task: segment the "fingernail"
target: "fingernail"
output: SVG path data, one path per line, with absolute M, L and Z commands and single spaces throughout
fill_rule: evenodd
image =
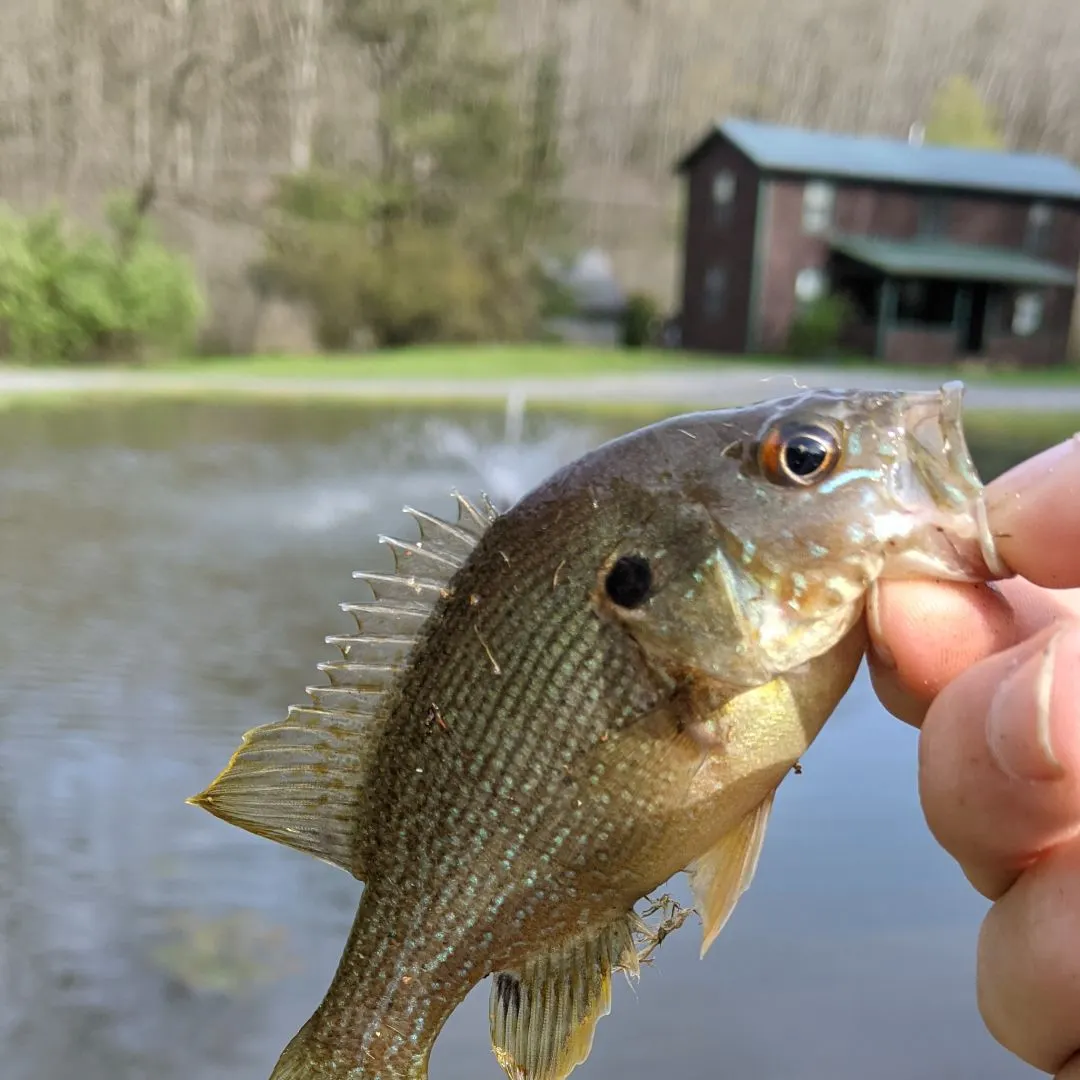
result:
M 1003 772 L 1017 780 L 1048 781 L 1062 778 L 1066 773 L 1055 751 L 1052 727 L 1052 707 L 1056 661 L 1063 641 L 1069 634 L 1080 637 L 1075 630 L 1061 628 L 1052 635 L 1035 655 L 1023 661 L 1004 680 L 993 698 L 987 719 L 987 739 L 991 754 Z
M 869 632 L 870 648 L 875 660 L 883 667 L 892 670 L 897 666 L 895 658 L 885 639 L 881 610 L 880 589 L 876 581 L 870 588 L 867 600 L 866 610 Z

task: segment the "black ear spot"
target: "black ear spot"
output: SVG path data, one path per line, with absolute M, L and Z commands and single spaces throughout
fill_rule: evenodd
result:
M 621 608 L 632 609 L 639 607 L 648 599 L 652 583 L 652 573 L 648 559 L 642 555 L 632 554 L 619 557 L 609 571 L 605 580 L 605 591 L 612 602 Z

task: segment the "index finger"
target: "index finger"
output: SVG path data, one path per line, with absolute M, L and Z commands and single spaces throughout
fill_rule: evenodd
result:
M 987 487 L 988 521 L 1002 559 L 1020 576 L 993 586 L 911 582 L 883 582 L 872 591 L 870 608 L 871 671 L 877 693 L 890 711 L 908 722 L 919 723 L 933 697 L 967 667 L 1026 638 L 1064 615 L 1080 613 L 1080 595 L 1055 590 L 1080 584 L 1080 439 L 1074 437 L 1017 466 Z
M 1054 589 L 1080 586 L 1080 434 L 1069 439 L 1020 464 L 988 485 L 986 492 L 987 516 L 999 555 L 1012 570 L 1035 584 Z
M 919 724 L 932 700 L 959 675 L 983 659 L 1025 641 L 1055 621 L 1080 617 L 1080 590 L 1047 590 L 1020 577 L 989 586 L 921 581 L 884 582 L 875 587 L 871 600 L 869 624 L 871 641 L 870 672 L 877 694 L 890 713 L 909 723 Z

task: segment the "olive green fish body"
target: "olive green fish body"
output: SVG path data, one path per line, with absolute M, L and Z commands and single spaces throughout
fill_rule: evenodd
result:
M 456 524 L 418 514 L 420 543 L 395 542 L 396 574 L 366 576 L 377 602 L 352 606 L 359 633 L 336 639 L 344 658 L 324 666 L 330 686 L 310 689 L 313 704 L 248 735 L 227 769 L 196 801 L 228 821 L 335 862 L 365 881 L 365 891 L 337 974 L 324 1002 L 283 1054 L 273 1080 L 393 1080 L 426 1076 L 428 1054 L 442 1024 L 477 981 L 492 975 L 491 1036 L 497 1059 L 511 1078 L 559 1080 L 587 1056 L 596 1020 L 609 1009 L 612 972 L 636 972 L 642 924 L 633 906 L 679 870 L 688 870 L 709 946 L 753 875 L 775 789 L 815 737 L 854 677 L 865 647 L 864 597 L 873 580 L 916 548 L 946 576 L 989 576 L 987 548 L 975 522 L 981 489 L 945 420 L 930 447 L 911 440 L 950 405 L 891 395 L 821 393 L 741 410 L 677 418 L 610 443 L 561 471 L 502 516 L 460 500 Z M 835 441 L 838 458 L 815 488 L 798 473 L 819 456 L 806 433 Z M 905 410 L 917 412 L 919 428 L 904 429 Z M 951 537 L 946 550 L 932 547 L 942 529 Z M 768 456 L 777 439 L 787 465 Z

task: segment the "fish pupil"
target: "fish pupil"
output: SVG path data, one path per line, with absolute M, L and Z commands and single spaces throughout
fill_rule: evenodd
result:
M 784 448 L 784 466 L 791 475 L 801 478 L 805 478 L 815 475 L 826 463 L 829 456 L 828 448 L 816 437 L 808 435 L 796 435 L 789 440 Z
M 617 606 L 629 609 L 637 608 L 647 600 L 652 583 L 652 573 L 648 559 L 641 555 L 625 555 L 618 558 L 609 571 L 605 583 L 605 588 L 608 596 Z

